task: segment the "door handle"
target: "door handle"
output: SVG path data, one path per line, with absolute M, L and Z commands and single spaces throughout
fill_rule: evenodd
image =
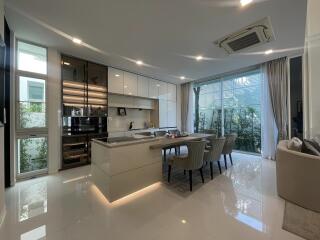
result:
M 6 124 L 7 123 L 6 118 L 6 108 L 4 108 L 3 111 L 3 123 Z

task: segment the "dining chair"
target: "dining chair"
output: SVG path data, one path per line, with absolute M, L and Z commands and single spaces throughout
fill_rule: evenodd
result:
M 166 136 L 167 132 L 168 131 L 163 131 L 159 130 L 161 131 L 155 131 L 154 134 L 156 137 L 165 136 Z
M 167 132 L 168 131 L 160 130 L 159 131 L 155 131 L 154 133 L 155 137 L 162 137 L 166 136 Z M 167 153 L 166 151 L 170 148 L 163 148 L 163 159 L 165 163 L 167 158 L 166 155 L 167 157 Z
M 171 135 L 179 136 L 181 134 L 179 130 L 177 129 L 171 129 L 173 130 L 168 130 L 168 133 Z M 169 154 L 170 154 L 172 149 L 176 150 L 175 151 L 175 155 L 181 154 L 180 153 L 180 146 L 178 145 L 176 146 L 175 146 L 171 148 L 170 149 Z
M 220 174 L 222 173 L 221 168 L 220 161 L 221 155 L 225 142 L 225 138 L 223 137 L 219 138 L 211 138 L 210 141 L 210 147 L 206 148 L 204 155 L 204 160 L 205 162 L 210 163 L 210 167 L 211 179 L 213 179 L 213 162 L 217 162 L 218 164 Z
M 169 160 L 168 171 L 168 182 L 170 182 L 171 172 L 172 167 L 176 167 L 184 170 L 188 170 L 189 174 L 189 179 L 190 191 L 192 191 L 192 174 L 193 170 L 199 170 L 201 175 L 202 183 L 204 183 L 203 170 L 202 172 L 203 163 L 203 159 L 206 141 L 190 141 L 185 143 L 188 149 L 188 154 L 186 155 L 178 156 L 174 156 Z
M 217 137 L 217 135 L 215 134 L 210 134 L 212 135 L 206 138 L 207 140 L 206 148 L 211 146 L 211 140 L 218 138 Z
M 233 165 L 232 156 L 231 156 L 233 148 L 234 148 L 236 137 L 237 139 L 237 134 L 228 134 L 224 136 L 226 137 L 225 143 L 223 148 L 222 153 L 224 156 L 225 167 L 227 170 L 227 162 L 226 155 L 228 154 L 230 159 L 231 165 Z

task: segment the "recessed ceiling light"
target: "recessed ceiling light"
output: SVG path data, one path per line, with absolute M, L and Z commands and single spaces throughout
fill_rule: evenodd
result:
M 141 60 L 137 60 L 136 63 L 138 65 L 143 65 L 143 62 Z
M 252 3 L 253 0 L 240 0 L 240 2 L 241 6 L 245 6 L 251 3 Z
M 264 54 L 268 55 L 273 53 L 273 50 L 271 49 L 264 52 L 266 53 Z
M 180 78 L 181 80 L 185 80 L 185 76 L 181 76 Z
M 196 60 L 199 61 L 203 60 L 203 56 L 200 55 L 196 57 Z
M 180 221 L 184 224 L 188 223 L 187 222 L 185 219 L 183 219 Z
M 72 41 L 77 44 L 81 44 L 82 42 L 82 40 L 77 38 L 73 38 Z
M 115 77 L 120 77 L 120 75 L 119 74 L 115 74 Z
M 69 66 L 71 64 L 68 62 L 63 62 L 63 64 Z

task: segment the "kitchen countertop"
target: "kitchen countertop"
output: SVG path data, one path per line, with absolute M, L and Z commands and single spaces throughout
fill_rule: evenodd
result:
M 160 140 L 162 138 L 157 137 L 153 137 L 147 138 L 143 137 L 139 138 L 138 137 L 134 140 L 133 140 L 117 142 L 110 143 L 101 141 L 97 139 L 92 139 L 92 141 L 101 145 L 105 146 L 109 148 L 114 148 L 127 146 L 131 145 L 140 144 L 148 142 L 155 142 Z

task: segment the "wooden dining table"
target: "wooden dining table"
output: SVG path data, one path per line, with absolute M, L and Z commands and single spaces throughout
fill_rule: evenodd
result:
M 154 144 L 150 145 L 150 149 L 160 149 L 178 146 L 180 145 L 184 145 L 186 142 L 191 141 L 205 139 L 214 135 L 210 134 L 203 134 L 195 133 L 187 136 L 181 137 L 171 138 L 165 137 L 159 138 L 159 141 L 156 141 Z
M 172 148 L 184 145 L 188 142 L 191 141 L 199 140 L 208 138 L 209 137 L 214 136 L 211 134 L 206 134 L 194 133 L 187 136 L 171 138 L 166 137 L 162 137 L 148 148 L 153 149 L 164 149 L 164 159 L 166 162 L 166 149 Z

